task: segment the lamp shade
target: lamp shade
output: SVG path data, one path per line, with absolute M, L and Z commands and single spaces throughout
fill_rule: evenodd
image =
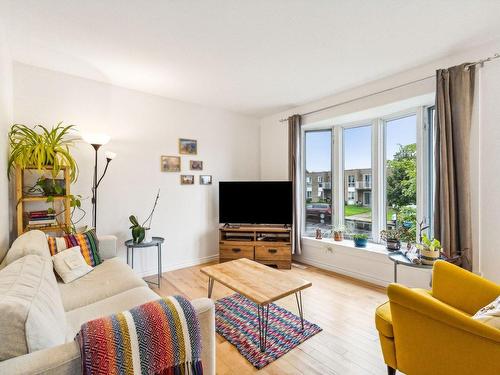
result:
M 107 135 L 102 133 L 88 133 L 82 135 L 83 140 L 88 143 L 92 145 L 99 145 L 101 146 L 109 142 L 110 138 L 111 137 Z
M 112 160 L 116 157 L 116 153 L 109 151 L 108 150 L 105 154 L 105 158 L 111 160 Z

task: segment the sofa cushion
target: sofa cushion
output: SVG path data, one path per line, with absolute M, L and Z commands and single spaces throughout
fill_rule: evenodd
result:
M 81 253 L 79 245 L 69 249 L 58 253 L 52 257 L 55 272 L 58 274 L 64 283 L 69 283 L 79 278 L 92 271 L 93 267 L 89 266 L 86 262 Z
M 47 242 L 47 236 L 41 231 L 37 230 L 33 230 L 25 233 L 18 237 L 13 243 L 3 261 L 1 265 L 6 266 L 23 257 L 29 254 L 37 255 L 50 260 L 51 258 Z
M 82 233 L 70 234 L 60 237 L 48 237 L 47 240 L 50 253 L 53 256 L 60 252 L 79 245 L 81 253 L 88 265 L 94 267 L 102 263 L 99 253 L 99 242 L 94 228 Z
M 93 271 L 68 284 L 58 283 L 59 288 L 65 311 L 70 311 L 96 302 L 110 297 L 133 288 L 147 286 L 146 282 L 137 276 L 131 268 L 118 258 L 112 258 L 95 267 Z
M 35 255 L 28 255 L 8 265 L 0 273 L 0 338 L 0 361 L 39 350 L 65 343 L 66 323 L 66 318 L 52 266 L 51 260 Z
M 110 297 L 82 307 L 69 311 L 66 316 L 67 320 L 67 332 L 66 337 L 68 341 L 73 340 L 75 336 L 79 331 L 82 324 L 91 320 L 127 310 L 153 300 L 161 298 L 147 286 L 143 286 L 128 290 Z
M 500 296 L 496 298 L 496 299 L 486 306 L 480 309 L 472 318 L 479 321 L 498 329 L 500 329 Z

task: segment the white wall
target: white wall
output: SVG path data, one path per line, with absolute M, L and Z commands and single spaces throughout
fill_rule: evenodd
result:
M 43 69 L 16 63 L 14 67 L 14 121 L 30 125 L 39 124 L 52 125 L 60 121 L 77 125 L 81 132 L 104 132 L 111 136 L 110 144 L 103 146 L 99 164 L 101 171 L 105 163 L 103 155 L 107 149 L 118 153 L 99 189 L 98 232 L 102 234 L 116 234 L 121 244 L 130 237 L 128 215 L 135 214 L 144 219 L 152 207 L 156 191 L 161 187 L 161 197 L 152 223 L 152 234 L 166 238 L 163 254 L 164 270 L 190 265 L 211 259 L 218 254 L 218 180 L 253 180 L 259 178 L 259 124 L 258 120 L 223 111 L 167 99 Z M 198 139 L 198 156 L 182 156 L 182 173 L 196 175 L 196 184 L 192 186 L 180 186 L 180 173 L 160 173 L 160 155 L 178 155 L 178 137 Z M 80 169 L 80 177 L 71 193 L 89 197 L 93 170 L 93 150 L 89 144 L 81 143 L 75 153 Z M 136 256 L 136 267 L 141 274 L 156 274 L 156 251 L 150 248 L 147 255 Z M 204 172 L 190 173 L 188 163 L 190 159 L 204 161 Z M 200 174 L 213 174 L 213 186 L 200 186 L 197 179 Z M 91 214 L 90 198 L 84 202 L 89 223 Z M 124 257 L 124 247 L 120 245 L 120 252 Z
M 300 114 L 352 100 L 352 102 L 324 111 L 303 117 L 303 124 L 317 124 L 328 123 L 330 119 L 346 114 L 362 111 L 414 97 L 435 92 L 435 82 L 433 77 L 393 90 L 358 100 L 354 99 L 434 75 L 435 69 L 447 67 L 489 56 L 500 51 L 500 40 L 493 43 L 452 55 L 448 57 L 365 85 L 360 87 L 261 119 L 261 177 L 267 179 L 287 179 L 287 124 L 279 120 L 296 113 Z M 489 63 L 481 72 L 482 78 L 478 88 L 476 106 L 477 115 L 474 119 L 471 144 L 472 152 L 472 175 L 481 177 L 474 178 L 472 184 L 472 201 L 474 238 L 477 245 L 474 266 L 474 270 L 493 280 L 500 281 L 500 237 L 495 234 L 498 221 L 496 217 L 500 209 L 500 201 L 497 197 L 499 182 L 499 166 L 490 160 L 496 160 L 500 146 L 500 131 L 498 126 L 500 115 L 498 101 L 500 82 L 500 61 Z M 348 274 L 384 285 L 392 280 L 392 264 L 385 259 L 381 264 L 379 255 L 354 259 L 350 253 L 340 250 L 335 258 L 327 248 L 335 245 L 306 241 L 304 245 L 302 256 L 297 256 L 299 260 Z M 412 270 L 405 270 L 403 276 L 409 284 L 424 286 L 428 285 L 428 275 L 420 276 Z
M 5 3 L 0 1 L 0 262 L 8 248 L 9 236 L 9 211 L 8 188 L 7 173 L 6 169 L 7 163 L 7 130 L 12 120 L 12 63 L 9 46 L 7 40 L 7 31 L 5 27 Z

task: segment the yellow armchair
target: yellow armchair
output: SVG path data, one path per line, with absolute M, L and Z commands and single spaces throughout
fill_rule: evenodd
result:
M 419 289 L 411 289 L 398 284 L 391 284 L 388 288 L 389 301 L 377 308 L 375 320 L 380 339 L 384 360 L 388 367 L 388 375 L 395 374 L 395 368 L 408 375 L 500 375 L 500 330 L 470 318 L 477 311 L 500 295 L 500 286 L 483 278 L 444 261 L 436 261 L 433 268 L 433 281 L 432 292 Z

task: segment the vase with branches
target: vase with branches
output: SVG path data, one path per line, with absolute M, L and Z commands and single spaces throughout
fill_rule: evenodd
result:
M 129 215 L 129 219 L 132 224 L 129 229 L 131 229 L 133 241 L 135 243 L 148 242 L 147 240 L 151 241 L 151 239 L 146 239 L 146 234 L 151 228 L 152 221 L 155 210 L 157 206 L 160 194 L 160 189 L 159 189 L 156 196 L 153 207 L 149 215 L 141 225 L 135 215 Z

